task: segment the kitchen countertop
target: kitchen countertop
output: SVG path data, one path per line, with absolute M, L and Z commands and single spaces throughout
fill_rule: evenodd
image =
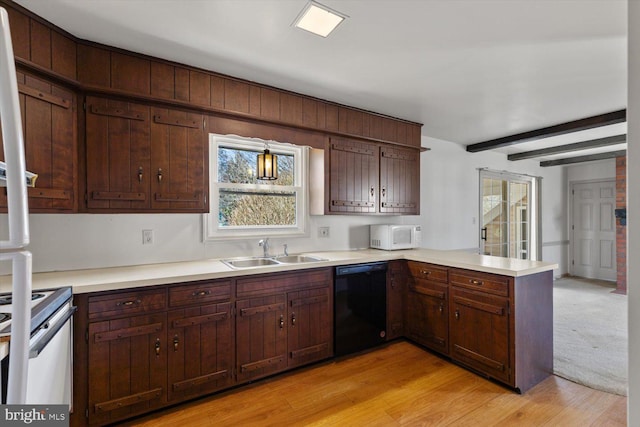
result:
M 396 251 L 384 251 L 372 249 L 362 250 L 321 252 L 307 252 L 303 255 L 312 255 L 327 260 L 312 263 L 286 264 L 238 269 L 231 268 L 218 259 L 93 269 L 38 273 L 33 275 L 33 290 L 71 286 L 76 294 L 201 280 L 243 276 L 264 273 L 291 271 L 313 268 L 402 259 L 436 264 L 516 277 L 524 276 L 554 269 L 559 265 L 552 263 L 486 256 L 460 251 L 449 251 L 426 249 L 416 249 Z M 11 276 L 0 276 L 0 292 L 11 292 Z

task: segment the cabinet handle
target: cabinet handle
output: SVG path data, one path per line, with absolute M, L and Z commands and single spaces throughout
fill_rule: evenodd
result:
M 160 347 L 161 349 L 160 343 L 160 339 L 158 338 L 155 343 L 155 349 L 156 357 L 159 357 L 160 355 Z
M 439 307 L 439 313 L 441 314 L 443 313 L 443 309 L 444 309 L 442 302 Z
M 280 315 L 279 325 L 280 329 L 283 329 L 284 327 L 284 316 L 282 315 Z
M 374 194 L 374 187 L 372 186 L 370 190 L 370 194 L 373 198 Z
M 296 322 L 296 320 L 295 313 L 292 313 L 292 317 L 291 320 L 292 326 L 295 326 Z
M 163 175 L 162 168 L 158 168 L 158 171 L 157 176 L 158 182 L 162 182 Z
M 469 283 L 473 285 L 481 286 L 483 285 L 483 281 L 478 280 L 474 279 L 469 279 Z
M 382 187 L 381 193 L 383 198 L 384 197 L 386 196 L 386 188 L 384 187 Z
M 138 172 L 138 178 L 139 182 L 142 182 L 143 180 L 143 168 L 141 167 L 139 167 Z
M 456 321 L 457 320 L 459 320 L 460 316 L 459 310 L 456 309 L 455 314 Z
M 175 335 L 173 340 L 173 344 L 174 352 L 176 352 L 178 351 L 179 339 L 177 335 Z
M 426 276 L 429 276 L 431 273 L 431 271 L 426 270 L 422 270 L 421 273 Z
M 138 299 L 136 300 L 130 300 L 116 303 L 116 306 L 125 306 L 125 307 L 134 305 L 135 304 L 140 304 L 141 302 L 142 301 Z
M 202 290 L 200 291 L 196 291 L 192 293 L 192 296 L 204 296 L 212 294 L 210 290 Z

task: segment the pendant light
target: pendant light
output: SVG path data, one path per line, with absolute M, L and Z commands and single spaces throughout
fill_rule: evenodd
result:
M 268 144 L 265 144 L 265 148 L 263 153 L 257 155 L 257 179 L 262 180 L 277 180 L 277 156 L 271 154 L 268 148 Z

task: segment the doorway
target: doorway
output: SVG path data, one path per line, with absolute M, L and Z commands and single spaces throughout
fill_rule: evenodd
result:
M 607 181 L 573 183 L 571 186 L 572 208 L 571 238 L 572 248 L 571 275 L 587 278 L 612 281 L 617 280 L 616 243 L 616 228 L 614 211 L 616 202 L 616 191 L 615 180 L 605 180 Z
M 538 246 L 539 241 L 538 236 L 539 228 L 537 224 L 539 204 L 538 190 L 539 186 L 538 179 L 529 176 L 510 173 L 480 170 L 480 253 L 487 255 L 523 259 L 537 260 L 540 253 Z

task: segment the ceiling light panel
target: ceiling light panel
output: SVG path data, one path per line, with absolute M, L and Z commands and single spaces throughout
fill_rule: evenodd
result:
M 293 24 L 296 27 L 310 32 L 323 37 L 327 37 L 337 26 L 347 18 L 347 16 L 318 3 L 314 1 L 310 1 L 301 12 L 296 19 Z

